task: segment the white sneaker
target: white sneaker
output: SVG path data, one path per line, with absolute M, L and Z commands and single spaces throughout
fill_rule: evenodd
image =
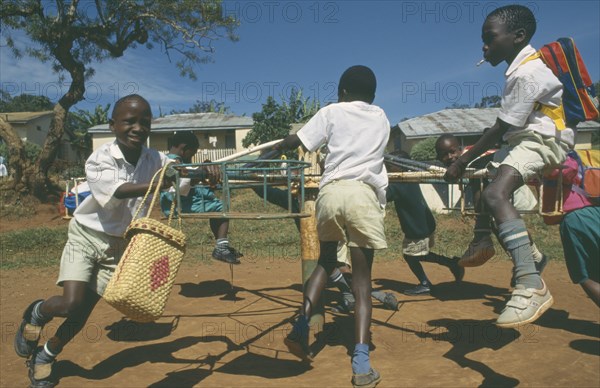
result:
M 481 266 L 495 255 L 495 251 L 493 242 L 490 235 L 486 235 L 488 236 L 483 237 L 477 241 L 474 240 L 470 242 L 468 248 L 460 259 L 458 264 L 463 267 L 474 267 Z
M 527 288 L 519 283 L 513 291 L 511 299 L 509 300 L 499 317 L 497 318 L 496 325 L 503 328 L 515 328 L 521 325 L 533 322 L 539 318 L 542 314 L 552 306 L 553 302 L 553 298 L 542 279 L 543 289 Z

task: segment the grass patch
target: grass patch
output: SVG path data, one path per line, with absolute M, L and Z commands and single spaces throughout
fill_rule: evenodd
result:
M 230 221 L 229 236 L 232 246 L 244 253 L 244 262 L 263 262 L 267 265 L 274 262 L 299 262 L 301 258 L 299 234 L 292 219 L 266 220 L 234 220 Z M 58 266 L 67 235 L 67 225 L 59 228 L 36 228 L 0 234 L 1 258 L 0 256 L 0 269 L 28 267 Z M 457 214 L 436 215 L 437 227 L 433 251 L 450 257 L 462 255 L 473 234 L 473 218 L 464 218 Z M 185 262 L 212 264 L 211 255 L 215 243 L 207 219 L 183 219 L 183 229 L 189 240 Z M 524 217 L 535 242 L 541 250 L 554 260 L 563 260 L 562 246 L 557 226 L 546 226 L 539 216 L 529 215 Z M 376 260 L 396 260 L 402 258 L 402 245 L 403 235 L 392 203 L 386 209 L 386 234 L 389 248 L 376 253 Z M 232 200 L 234 210 L 252 213 L 267 213 L 282 211 L 269 203 L 265 209 L 261 199 L 250 190 L 241 190 L 234 193 Z M 496 241 L 496 260 L 510 260 Z
M 67 239 L 67 226 L 63 227 L 50 229 L 45 227 L 8 232 L 0 234 L 0 269 L 6 269 L 26 267 L 42 267 L 59 265 L 62 252 Z
M 0 217 L 4 222 L 8 220 L 13 220 L 26 217 L 33 217 L 35 214 L 35 205 L 40 201 L 32 196 L 27 196 L 22 199 L 14 194 L 14 191 L 8 190 L 4 190 L 0 187 Z

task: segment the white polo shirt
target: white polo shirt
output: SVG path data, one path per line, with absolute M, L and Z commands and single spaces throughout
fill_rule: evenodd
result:
M 310 121 L 299 130 L 297 134 L 305 147 L 310 151 L 316 151 L 321 145 L 326 144 L 329 151 L 325 160 L 324 171 L 320 181 L 320 188 L 334 180 L 358 180 L 370 185 L 376 192 L 382 206 L 386 204 L 385 191 L 388 184 L 387 172 L 383 162 L 383 157 L 390 133 L 390 125 L 385 113 L 380 107 L 360 101 L 351 101 L 332 104 L 320 109 Z
M 572 146 L 574 145 L 574 131 L 569 128 L 561 131 L 557 130 L 554 123 L 549 117 L 534 109 L 534 104 L 539 103 L 552 107 L 557 107 L 561 104 L 562 92 L 563 88 L 562 84 L 540 58 L 521 64 L 525 59 L 536 52 L 532 46 L 528 45 L 520 51 L 505 73 L 506 82 L 498 118 L 512 126 L 503 137 L 507 140 L 516 133 L 525 130 L 531 130 L 547 137 L 554 137 Z
M 136 167 L 126 161 L 116 141 L 104 144 L 91 154 L 85 165 L 86 177 L 91 193 L 77 208 L 74 213 L 75 219 L 81 224 L 91 229 L 109 234 L 113 236 L 122 236 L 130 223 L 137 208 L 143 197 L 118 199 L 113 196 L 118 187 L 125 183 L 149 183 L 155 172 L 168 162 L 167 157 L 156 150 L 144 147 Z M 141 211 L 141 216 L 146 215 L 146 208 Z

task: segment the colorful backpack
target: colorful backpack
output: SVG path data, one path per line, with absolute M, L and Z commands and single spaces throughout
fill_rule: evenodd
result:
M 537 109 L 555 121 L 557 129 L 561 130 L 567 127 L 575 128 L 578 123 L 591 120 L 597 121 L 600 116 L 599 103 L 590 75 L 572 38 L 560 38 L 556 41 L 545 45 L 535 54 L 527 58 L 524 62 L 539 58 L 547 65 L 563 85 L 562 106 L 556 108 L 538 104 Z
M 591 203 L 595 205 L 600 205 L 600 150 L 592 150 L 580 150 L 572 151 L 568 154 L 578 162 L 578 171 L 577 178 L 580 183 L 573 185 L 572 190 L 586 196 Z

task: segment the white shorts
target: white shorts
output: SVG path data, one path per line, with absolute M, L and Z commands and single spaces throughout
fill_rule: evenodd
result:
M 88 287 L 99 295 L 103 295 L 106 286 L 111 278 L 128 242 L 122 237 L 112 236 L 92 230 L 80 224 L 74 218 L 69 222 L 68 240 L 62 253 L 59 276 L 57 283 L 60 287 L 66 281 L 79 281 L 88 283 Z
M 533 178 L 540 178 L 546 173 L 559 166 L 565 161 L 569 146 L 565 143 L 558 141 L 554 138 L 550 138 L 544 137 L 537 133 L 532 131 L 522 131 L 511 136 L 508 140 L 508 147 L 503 148 L 495 153 L 493 161 L 488 164 L 487 168 L 493 177 L 500 165 L 507 165 L 513 167 L 519 172 L 524 182 L 528 182 Z
M 383 249 L 387 248 L 384 229 L 384 219 L 385 211 L 381 207 L 376 194 L 372 187 L 360 181 L 342 180 L 330 182 L 320 189 L 316 202 L 317 229 L 320 241 L 345 241 L 351 247 L 358 247 L 372 249 Z

